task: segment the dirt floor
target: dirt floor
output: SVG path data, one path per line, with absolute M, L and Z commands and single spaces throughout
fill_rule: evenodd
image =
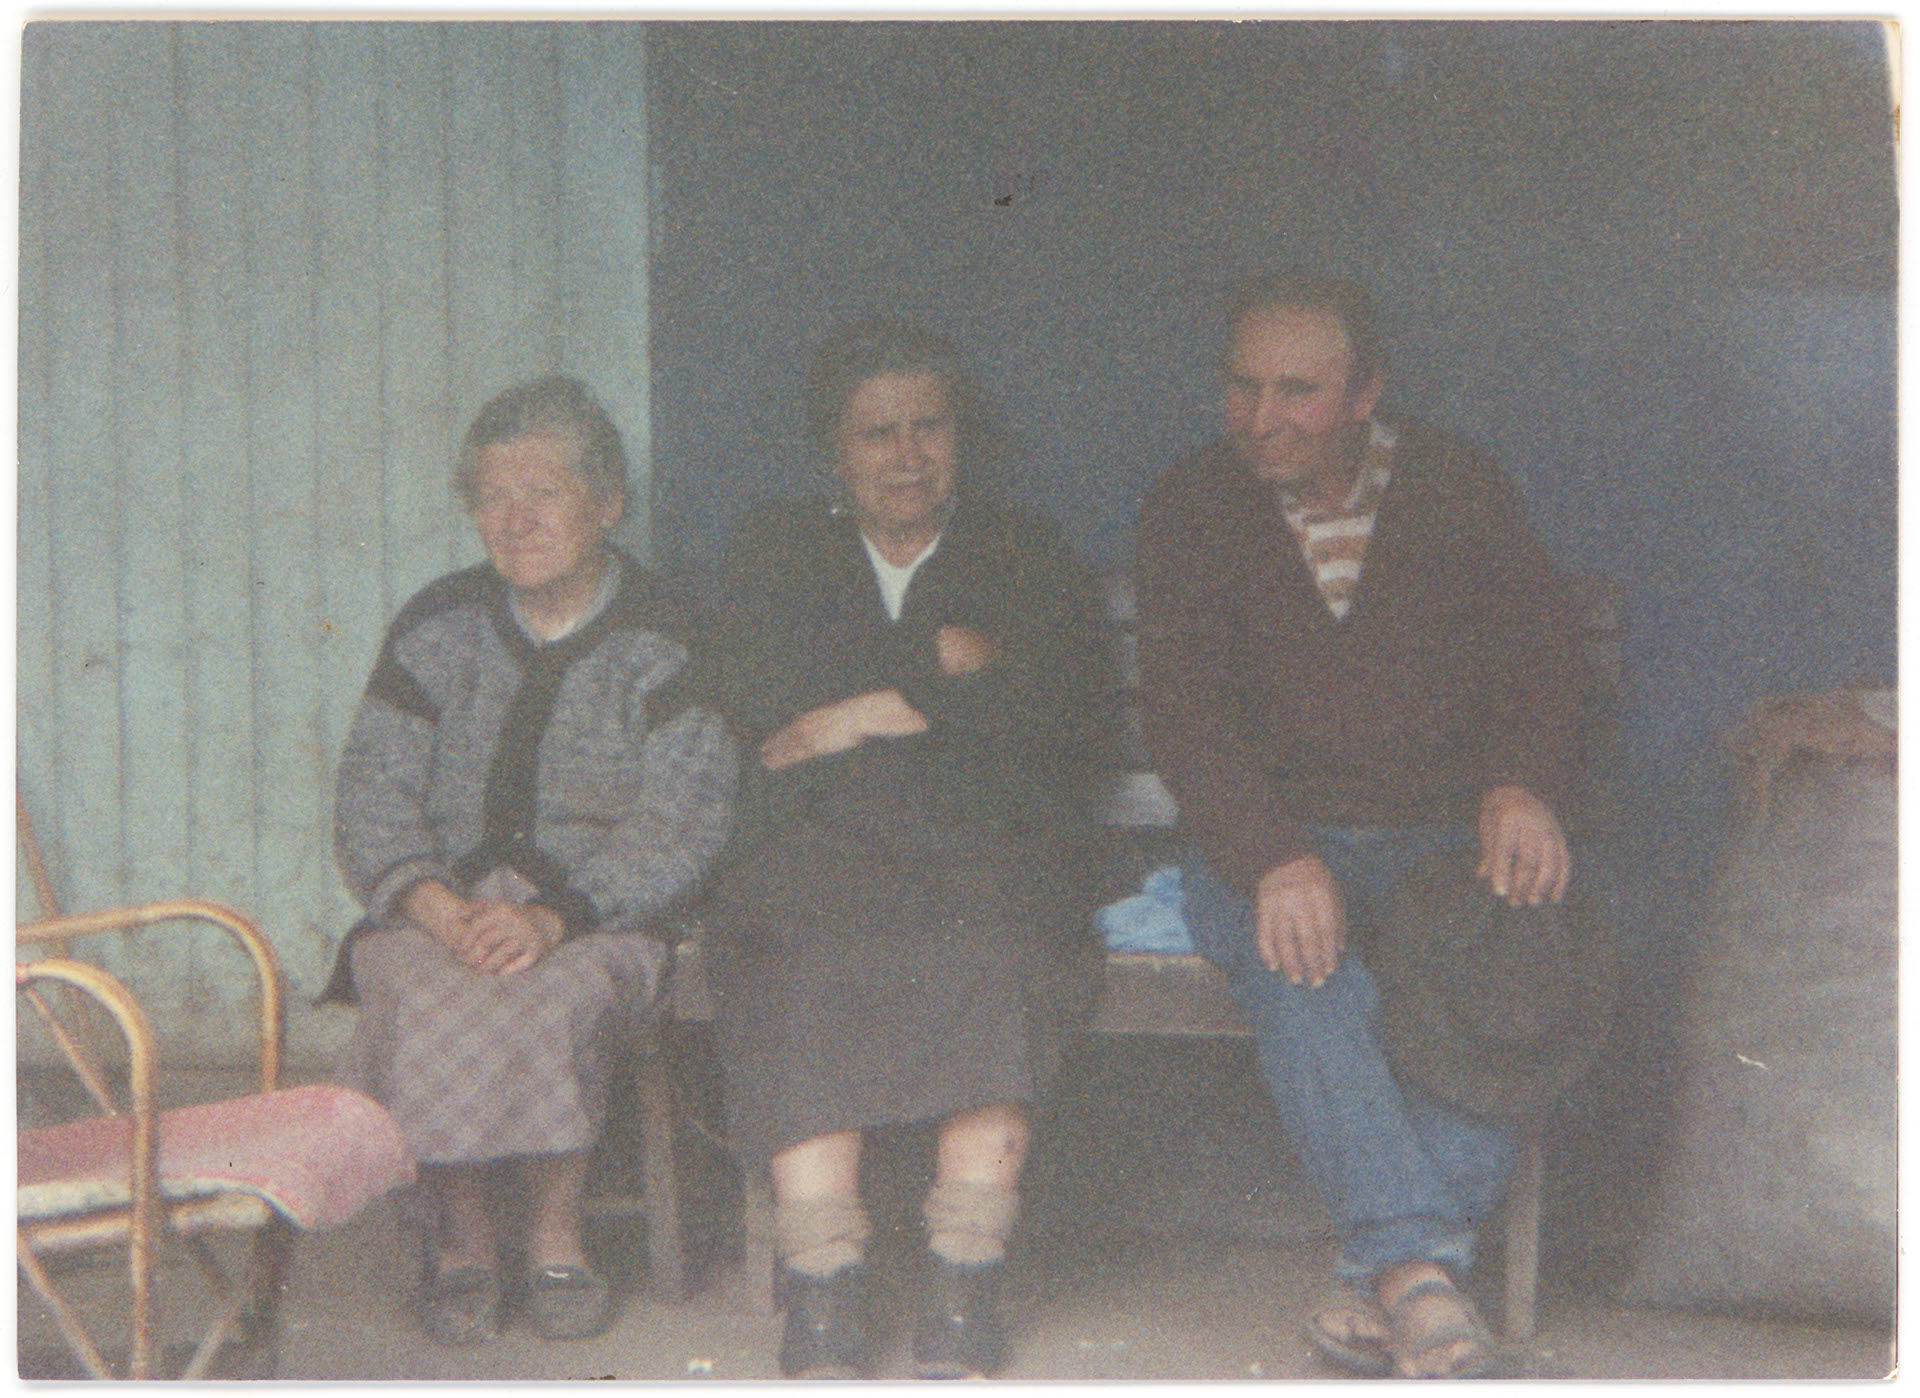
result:
M 1296 1334 L 1295 1319 L 1319 1286 L 1326 1250 L 1320 1243 L 1280 1244 L 1190 1234 L 1174 1238 L 1046 1238 L 1024 1249 L 1009 1298 L 1018 1336 L 1006 1380 L 1119 1382 L 1183 1380 L 1339 1379 Z M 345 1228 L 305 1240 L 287 1306 L 277 1377 L 284 1380 L 571 1380 L 762 1382 L 777 1379 L 778 1318 L 745 1310 L 735 1288 L 707 1287 L 683 1305 L 667 1306 L 629 1293 L 613 1330 L 597 1340 L 545 1345 L 512 1320 L 497 1341 L 451 1350 L 425 1341 L 402 1302 L 409 1255 L 386 1210 L 376 1210 Z M 1865 1331 L 1643 1310 L 1549 1296 L 1535 1342 L 1503 1352 L 1504 1377 L 1541 1380 L 1835 1380 L 1880 1378 L 1891 1369 L 1887 1339 Z M 894 1303 L 883 1308 L 889 1336 L 875 1379 L 908 1379 L 909 1268 L 886 1264 L 879 1274 Z M 28 1374 L 59 1372 L 47 1349 L 53 1338 L 22 1315 Z M 172 1297 L 182 1312 L 197 1286 L 185 1271 L 175 1271 Z
M 1298 1335 L 1298 1318 L 1322 1290 L 1332 1250 L 1325 1218 L 1295 1173 L 1234 1049 L 1106 1052 L 1074 1066 L 1036 1146 L 1008 1301 L 1017 1336 L 1006 1378 L 1014 1381 L 1340 1380 Z M 412 1239 L 386 1202 L 342 1228 L 301 1241 L 275 1374 L 280 1380 L 597 1380 L 759 1383 L 777 1378 L 778 1317 L 753 1311 L 737 1268 L 737 1184 L 708 1130 L 694 1129 L 682 1142 L 693 1296 L 670 1306 L 647 1296 L 639 1221 L 609 1218 L 594 1225 L 592 1247 L 623 1290 L 622 1313 L 608 1334 L 590 1341 L 546 1345 L 512 1318 L 498 1340 L 464 1350 L 437 1347 L 422 1336 L 405 1303 L 415 1265 Z M 1538 1380 L 1850 1380 L 1884 1378 L 1893 1367 L 1889 1335 L 1868 1329 L 1629 1308 L 1610 1299 L 1592 1239 L 1559 1239 L 1549 1227 L 1537 1337 L 1503 1350 L 1503 1377 Z M 908 1379 L 914 1269 L 913 1203 L 924 1186 L 927 1144 L 908 1131 L 876 1143 L 867 1184 L 879 1236 L 875 1254 L 887 1343 L 875 1379 Z M 19 1308 L 22 1371 L 31 1378 L 64 1372 L 57 1336 L 28 1296 Z M 181 1338 L 206 1297 L 189 1264 L 170 1259 L 160 1284 L 170 1338 Z M 73 1279 L 104 1302 L 118 1279 L 103 1270 Z M 698 1063 L 687 1090 L 699 1096 Z

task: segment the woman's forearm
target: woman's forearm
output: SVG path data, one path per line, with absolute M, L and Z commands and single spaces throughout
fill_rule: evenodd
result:
M 761 763 L 769 770 L 780 770 L 817 758 L 847 751 L 872 738 L 898 738 L 927 731 L 928 719 L 906 700 L 897 688 L 867 692 L 807 711 L 776 731 L 760 745 Z

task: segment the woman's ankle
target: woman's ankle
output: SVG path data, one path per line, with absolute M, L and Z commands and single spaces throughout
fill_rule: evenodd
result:
M 430 1252 L 441 1275 L 465 1268 L 476 1267 L 492 1270 L 497 1266 L 497 1242 L 487 1198 L 484 1173 L 477 1167 L 438 1167 L 428 1176 L 427 1184 L 434 1201 L 435 1222 L 430 1229 Z
M 840 1194 L 777 1201 L 775 1213 L 776 1240 L 781 1258 L 789 1269 L 803 1275 L 823 1277 L 863 1261 L 871 1229 L 869 1220 L 857 1196 Z

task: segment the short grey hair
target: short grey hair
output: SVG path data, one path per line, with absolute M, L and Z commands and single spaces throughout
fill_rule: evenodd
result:
M 530 436 L 556 436 L 577 442 L 581 449 L 580 471 L 598 498 L 629 502 L 628 461 L 619 432 L 607 412 L 581 380 L 567 375 L 552 375 L 518 385 L 495 396 L 481 408 L 463 437 L 454 479 L 455 491 L 470 511 L 477 505 L 478 454 L 488 447 Z

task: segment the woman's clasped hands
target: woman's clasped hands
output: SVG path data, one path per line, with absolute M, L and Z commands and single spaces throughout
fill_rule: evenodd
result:
M 532 967 L 564 938 L 564 922 L 552 909 L 536 904 L 518 903 L 498 898 L 465 899 L 437 880 L 425 880 L 408 893 L 405 906 L 406 915 L 470 968 L 487 974 L 508 975 Z

